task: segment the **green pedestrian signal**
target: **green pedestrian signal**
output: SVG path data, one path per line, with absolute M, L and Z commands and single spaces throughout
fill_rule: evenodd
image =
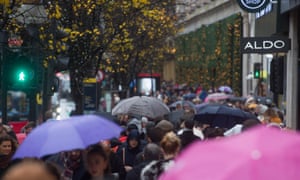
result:
M 22 72 L 20 72 L 18 76 L 19 76 L 19 81 L 25 81 L 25 74 L 22 70 Z
M 12 75 L 12 82 L 17 83 L 30 84 L 30 81 L 32 81 L 34 77 L 34 70 L 27 64 L 15 64 L 14 67 L 11 68 L 12 72 L 11 77 Z
M 7 79 L 6 79 L 8 87 L 15 89 L 22 89 L 31 88 L 37 86 L 36 77 L 36 72 L 35 74 L 36 69 L 34 64 L 28 56 L 18 56 L 18 55 L 13 58 L 9 60 L 11 61 L 5 70 L 6 71 L 5 76 L 6 74 Z
M 261 77 L 260 76 L 260 72 L 259 71 L 255 71 L 254 77 L 257 78 Z
M 261 72 L 261 63 L 254 63 L 253 72 L 254 70 L 254 79 L 258 79 L 262 76 L 260 74 Z

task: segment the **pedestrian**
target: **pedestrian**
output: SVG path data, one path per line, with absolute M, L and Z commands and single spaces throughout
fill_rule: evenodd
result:
M 119 178 L 118 177 L 111 174 L 109 157 L 102 146 L 103 145 L 98 144 L 97 145 L 93 145 L 88 148 L 87 151 L 85 160 L 86 162 L 86 172 L 81 179 L 82 180 L 93 180 L 97 179 L 106 180 L 116 180 Z
M 26 136 L 36 127 L 36 123 L 32 121 L 28 122 L 24 127 L 24 132 L 26 135 Z
M 15 152 L 17 149 L 17 143 L 15 140 L 15 139 L 8 135 L 4 135 L 0 136 L 0 177 L 3 175 L 12 163 L 12 157 Z
M 0 136 L 8 135 L 12 137 L 13 139 L 17 141 L 17 138 L 16 134 L 11 126 L 9 125 L 4 124 L 0 122 Z
M 248 119 L 244 121 L 242 125 L 241 131 L 243 132 L 249 129 L 253 129 L 251 128 L 256 127 L 263 124 L 258 120 L 256 119 Z
M 81 150 L 72 150 L 70 151 L 62 152 L 52 155 L 46 159 L 45 160 L 46 162 L 50 162 L 54 163 L 58 167 L 61 177 L 65 180 L 80 180 L 85 172 L 86 171 L 84 166 L 83 157 L 83 151 Z
M 201 140 L 198 136 L 194 135 L 193 129 L 194 125 L 194 120 L 192 119 L 185 119 L 183 123 L 183 127 L 179 134 L 178 135 L 181 140 L 181 150 L 183 150 L 191 144 L 196 141 Z
M 211 139 L 215 139 L 219 138 L 224 137 L 225 130 L 224 128 L 216 127 L 208 127 L 204 129 L 203 132 L 206 140 Z
M 263 114 L 263 122 L 264 124 L 273 123 L 281 124 L 282 123 L 282 119 L 279 116 L 276 110 L 272 108 L 268 108 Z
M 146 144 L 142 142 L 138 130 L 134 129 L 129 132 L 126 142 L 124 143 L 118 148 L 117 153 L 118 157 L 121 159 L 126 171 L 126 172 L 130 171 L 135 164 L 136 159 L 136 155 L 140 153 L 143 149 L 145 145 Z
M 44 162 L 44 161 L 36 159 L 26 159 L 12 166 L 4 175 L 2 179 L 3 180 L 60 180 L 60 176 L 58 170 L 53 164 Z
M 157 180 L 160 175 L 168 169 L 174 164 L 174 159 L 178 154 L 180 152 L 181 146 L 181 142 L 177 135 L 173 132 L 170 132 L 165 135 L 160 143 L 160 145 L 163 151 L 163 160 L 157 160 L 153 161 L 145 166 L 142 171 L 141 174 L 141 180 Z
M 112 174 L 113 174 L 120 179 L 118 180 L 124 180 L 126 177 L 126 172 L 121 160 L 117 155 L 115 151 L 111 144 L 112 144 L 112 140 L 108 141 L 107 139 L 106 141 L 102 141 L 101 144 L 103 148 L 107 154 L 109 158 L 110 169 Z
M 171 131 L 174 131 L 175 129 L 174 125 L 169 121 L 167 120 L 162 119 L 164 120 L 159 121 L 156 125 L 155 127 L 161 129 L 164 133 L 165 134 Z
M 143 161 L 142 161 L 138 164 L 133 167 L 133 169 L 128 172 L 126 176 L 126 180 L 139 180 L 141 175 L 141 172 L 144 167 L 151 162 L 156 160 L 160 160 L 162 157 L 162 152 L 160 146 L 157 146 L 159 145 L 152 143 L 150 143 L 146 145 L 142 153 Z

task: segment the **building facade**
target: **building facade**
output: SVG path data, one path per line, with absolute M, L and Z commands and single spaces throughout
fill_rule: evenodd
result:
M 234 15 L 240 16 L 242 23 L 240 24 L 241 34 L 241 39 L 247 37 L 274 37 L 285 37 L 291 40 L 290 49 L 286 52 L 251 53 L 240 53 L 241 66 L 239 78 L 241 86 L 239 95 L 245 96 L 252 94 L 271 97 L 279 108 L 284 110 L 286 116 L 285 120 L 288 127 L 295 129 L 300 129 L 298 117 L 299 100 L 300 94 L 298 86 L 299 82 L 298 78 L 299 74 L 299 31 L 299 13 L 300 1 L 289 0 L 283 1 L 279 1 L 271 0 L 267 7 L 256 13 L 250 13 L 245 11 L 241 8 L 236 0 L 202 0 L 198 1 L 190 1 L 189 13 L 181 24 L 185 28 L 179 33 L 178 37 L 184 37 L 188 39 L 185 43 L 192 41 L 188 37 L 202 28 L 217 24 Z M 283 58 L 283 68 L 282 87 L 283 91 L 274 93 L 271 89 L 273 81 L 271 78 L 271 64 L 279 58 Z M 253 79 L 254 63 L 261 63 L 261 75 L 266 87 L 263 93 L 258 94 L 259 79 Z M 207 74 L 202 74 L 202 76 L 208 76 L 213 73 L 214 69 L 207 68 Z M 202 59 L 196 56 L 188 56 L 183 59 Z M 177 73 L 173 79 L 177 82 L 182 75 Z M 198 64 L 189 63 L 194 66 Z M 192 46 L 185 49 L 194 48 Z M 186 53 L 191 55 L 191 52 Z M 213 79 L 209 80 L 218 81 Z

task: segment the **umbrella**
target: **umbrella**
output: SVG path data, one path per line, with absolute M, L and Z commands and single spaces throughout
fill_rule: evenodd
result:
M 269 128 L 262 126 L 245 131 L 239 135 L 203 142 L 195 143 L 182 152 L 175 161 L 174 165 L 164 174 L 158 179 L 163 180 L 176 180 L 187 179 L 191 180 L 201 178 L 203 180 L 230 180 L 234 179 L 251 180 L 281 180 L 285 179 L 292 180 L 297 180 L 300 176 L 299 165 L 300 167 L 300 155 L 299 151 L 300 145 L 300 135 L 295 132 L 284 131 L 273 128 Z
M 209 94 L 205 99 L 205 102 L 216 102 L 220 101 L 225 100 L 231 97 L 233 95 L 229 95 L 224 93 L 211 93 L 213 94 Z
M 112 115 L 125 114 L 134 115 L 138 115 L 143 116 L 154 119 L 158 117 L 160 117 L 169 113 L 170 112 L 169 107 L 160 100 L 154 97 L 142 96 L 133 96 L 135 97 L 128 98 L 120 101 L 112 110 Z
M 230 102 L 234 102 L 232 103 L 237 102 L 245 103 L 247 99 L 248 98 L 243 97 L 231 96 L 233 97 L 229 97 L 228 100 Z
M 46 155 L 54 154 L 63 151 L 67 151 L 75 149 L 84 149 L 88 146 L 97 142 L 115 137 L 119 137 L 122 128 L 110 121 L 102 117 L 95 115 L 79 115 L 77 116 L 73 116 L 66 120 L 48 121 L 40 125 L 33 130 L 25 139 L 19 147 L 13 157 L 13 159 L 28 157 L 36 157 L 40 158 Z
M 183 110 L 177 110 L 170 112 L 168 115 L 168 119 L 171 123 L 172 121 L 173 126 L 174 124 L 177 129 L 180 125 L 180 118 L 184 115 L 185 111 Z
M 196 105 L 196 113 L 194 118 L 195 120 L 205 124 L 209 124 L 213 127 L 230 128 L 237 124 L 242 124 L 244 120 L 251 119 L 257 119 L 257 118 L 254 114 L 241 110 L 243 109 L 231 107 L 224 104 L 214 104 L 206 103 L 202 104 Z
M 194 93 L 187 93 L 189 94 L 184 94 L 183 97 L 185 100 L 191 100 L 195 98 L 196 98 L 197 95 Z
M 16 133 L 17 140 L 20 145 L 24 140 L 26 138 L 26 134 L 24 133 Z
M 177 101 L 169 105 L 169 108 L 175 109 L 178 104 L 180 104 L 182 108 L 187 107 L 191 107 L 189 108 L 195 109 L 195 104 L 193 102 L 184 100 L 180 100 L 178 101 Z
M 254 97 L 257 104 L 272 105 L 273 101 L 272 98 L 268 97 L 258 96 L 256 96 Z
M 220 86 L 218 89 L 219 92 L 227 93 L 231 94 L 233 92 L 231 88 L 232 87 L 226 86 Z

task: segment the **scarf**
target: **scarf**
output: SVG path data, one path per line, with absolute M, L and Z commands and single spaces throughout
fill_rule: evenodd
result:
M 8 154 L 10 155 L 0 155 L 0 168 L 3 169 L 7 168 L 10 162 L 11 162 L 12 154 Z
M 63 163 L 64 169 L 62 173 L 62 177 L 65 179 L 69 179 L 71 180 L 73 176 L 74 172 L 78 167 L 79 169 L 81 159 L 79 158 L 75 160 L 70 159 L 67 155 L 67 154 L 64 153 L 62 159 L 63 157 Z

